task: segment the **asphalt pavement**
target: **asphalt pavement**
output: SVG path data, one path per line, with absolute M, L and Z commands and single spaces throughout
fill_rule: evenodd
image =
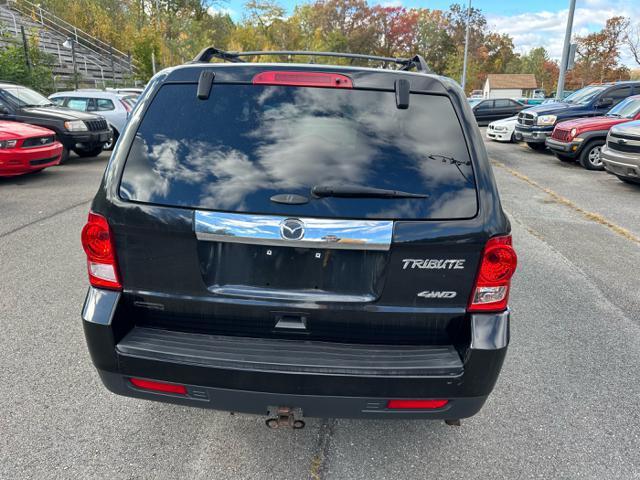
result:
M 512 318 L 511 344 L 499 382 L 481 413 L 455 428 L 440 422 L 309 419 L 303 431 L 268 431 L 262 417 L 180 407 L 115 396 L 103 388 L 91 364 L 81 328 L 80 311 L 87 284 L 84 259 L 78 236 L 108 157 L 104 154 L 94 160 L 72 157 L 67 164 L 30 176 L 0 181 L 0 479 L 213 479 L 241 478 L 246 479 L 631 479 L 640 478 L 640 274 L 640 188 L 625 184 L 605 173 L 588 171 L 518 145 L 492 143 L 487 146 L 506 210 L 512 220 L 514 240 L 520 262 L 511 294 Z

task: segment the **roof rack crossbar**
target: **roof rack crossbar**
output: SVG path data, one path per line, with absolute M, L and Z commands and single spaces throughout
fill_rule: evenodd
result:
M 240 57 L 264 56 L 268 55 L 273 56 L 289 56 L 332 57 L 358 59 L 388 63 L 393 63 L 401 65 L 400 70 L 406 71 L 414 68 L 420 72 L 427 73 L 431 72 L 422 56 L 418 55 L 408 59 L 402 58 L 377 56 L 371 55 L 347 53 L 308 51 L 258 51 L 236 52 L 229 52 L 213 47 L 207 47 L 200 52 L 190 63 L 207 63 L 213 58 L 217 58 L 231 62 L 243 62 Z

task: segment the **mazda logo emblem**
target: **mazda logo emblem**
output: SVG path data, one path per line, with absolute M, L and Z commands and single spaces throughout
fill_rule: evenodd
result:
M 280 223 L 280 234 L 283 239 L 288 240 L 300 240 L 304 237 L 305 231 L 305 227 L 303 222 L 298 219 L 293 218 L 289 218 L 284 220 Z

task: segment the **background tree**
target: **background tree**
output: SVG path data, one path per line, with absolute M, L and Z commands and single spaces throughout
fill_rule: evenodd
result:
M 365 0 L 313 0 L 299 5 L 289 14 L 277 0 L 247 0 L 242 18 L 234 21 L 228 14 L 216 9 L 219 0 L 41 0 L 42 6 L 91 34 L 107 41 L 120 50 L 132 53 L 139 67 L 139 77 L 146 81 L 152 73 L 151 54 L 155 56 L 158 69 L 187 61 L 205 46 L 211 45 L 230 50 L 258 50 L 279 49 L 337 51 L 399 57 L 421 53 L 433 71 L 460 80 L 462 70 L 467 12 L 466 6 L 454 4 L 447 10 L 393 7 L 370 4 Z M 539 85 L 549 93 L 554 90 L 559 66 L 542 46 L 523 54 L 516 53 L 511 36 L 490 30 L 485 16 L 478 8 L 471 9 L 469 54 L 466 84 L 468 91 L 482 87 L 488 73 L 534 73 Z M 640 65 L 640 24 L 632 25 L 623 17 L 612 17 L 601 31 L 575 38 L 579 46 L 576 68 L 567 77 L 568 88 L 577 88 L 587 83 L 628 78 L 630 72 L 620 64 L 620 46 L 626 44 Z M 367 64 L 337 58 L 338 63 Z
M 55 61 L 53 57 L 44 53 L 39 49 L 36 41 L 30 40 L 28 46 L 28 52 L 30 67 L 27 67 L 24 49 L 22 44 L 16 45 L 10 45 L 0 50 L 0 78 L 4 81 L 8 81 L 23 85 L 28 86 L 46 95 L 53 93 L 55 89 L 52 67 Z
M 576 37 L 578 60 L 570 78 L 572 87 L 576 88 L 589 83 L 628 79 L 630 74 L 627 68 L 619 64 L 620 56 L 620 47 L 623 43 L 628 26 L 628 20 L 623 17 L 613 17 L 608 19 L 604 27 L 601 31 L 582 36 Z M 582 85 L 577 84 L 578 79 Z
M 628 48 L 637 64 L 640 65 L 640 23 L 635 24 L 628 22 L 627 28 L 624 37 L 624 42 Z

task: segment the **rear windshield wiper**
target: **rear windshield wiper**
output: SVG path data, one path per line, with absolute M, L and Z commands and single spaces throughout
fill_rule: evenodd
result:
M 317 198 L 326 197 L 351 198 L 427 198 L 428 194 L 421 194 L 392 190 L 360 186 L 347 186 L 317 185 L 311 188 L 312 195 Z

